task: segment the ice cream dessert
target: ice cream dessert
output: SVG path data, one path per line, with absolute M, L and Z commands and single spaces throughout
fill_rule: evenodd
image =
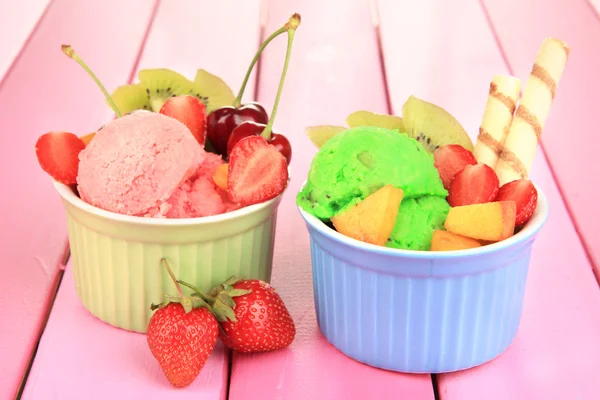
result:
M 411 229 L 404 229 L 405 224 L 397 224 L 387 240 L 386 246 L 419 250 L 428 248 L 433 230 L 441 227 L 450 207 L 445 199 L 447 192 L 442 183 L 433 162 L 433 157 L 416 140 L 400 134 L 396 131 L 377 127 L 365 126 L 350 129 L 334 137 L 325 143 L 313 160 L 306 184 L 297 196 L 297 203 L 308 212 L 324 220 L 328 221 L 342 210 L 351 207 L 385 185 L 390 184 L 403 191 L 403 206 L 396 220 L 410 224 Z
M 317 217 L 339 232 L 354 239 L 376 245 L 408 250 L 450 251 L 479 247 L 507 239 L 527 223 L 537 207 L 537 190 L 528 177 L 543 127 L 569 54 L 569 47 L 560 40 L 551 38 L 544 41 L 537 55 L 520 103 L 517 107 L 521 84 L 518 78 L 507 75 L 495 75 L 490 85 L 488 98 L 475 146 L 459 122 L 442 108 L 411 95 L 402 108 L 402 116 L 384 115 L 362 110 L 350 114 L 346 120 L 348 127 L 328 125 L 307 127 L 307 136 L 320 149 L 312 160 L 306 184 L 297 195 L 297 205 L 306 212 Z
M 81 152 L 77 180 L 78 192 L 83 200 L 99 208 L 118 213 L 135 216 L 189 218 L 219 214 L 229 209 L 234 209 L 239 206 L 229 200 L 226 192 L 216 186 L 212 179 L 216 167 L 224 162 L 220 157 L 207 153 L 183 123 L 161 114 L 145 111 L 135 111 L 108 124 L 98 131 L 94 139 Z
M 58 182 L 72 186 L 84 201 L 103 210 L 132 216 L 158 218 L 198 218 L 220 214 L 276 198 L 286 189 L 288 181 L 288 164 L 291 159 L 291 145 L 284 135 L 273 132 L 273 125 L 289 60 L 294 33 L 300 23 L 300 15 L 294 14 L 286 24 L 267 39 L 257 53 L 248 70 L 238 96 L 234 99 L 231 91 L 221 79 L 200 69 L 193 82 L 174 71 L 163 69 L 141 70 L 138 75 L 140 82 L 121 86 L 110 95 L 95 75 L 69 46 L 63 46 L 63 52 L 82 66 L 97 83 L 117 117 L 94 133 L 79 137 L 69 132 L 50 132 L 41 136 L 36 143 L 36 152 L 40 166 Z M 282 33 L 288 33 L 287 53 L 274 106 L 270 119 L 260 103 L 240 104 L 246 83 L 262 51 L 271 40 Z

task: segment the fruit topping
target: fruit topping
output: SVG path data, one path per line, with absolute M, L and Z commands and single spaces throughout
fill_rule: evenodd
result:
M 189 94 L 196 97 L 204 103 L 206 107 L 206 112 L 209 113 L 220 107 L 231 105 L 233 102 L 235 97 L 231 89 L 221 78 L 202 69 L 198 69 L 194 80 L 192 90 Z
M 270 119 L 267 125 L 251 121 L 246 121 L 237 126 L 230 134 L 227 144 L 227 155 L 229 156 L 231 151 L 234 147 L 242 138 L 255 135 L 260 135 L 270 144 L 283 154 L 288 164 L 290 163 L 292 155 L 291 145 L 288 139 L 281 134 L 272 131 L 273 124 L 275 119 L 289 63 L 294 35 L 300 23 L 300 15 L 295 15 L 290 20 L 287 32 L 288 36 L 287 48 L 284 65 Z
M 392 130 L 397 130 L 400 132 L 406 132 L 402 118 L 397 116 L 391 115 L 374 113 L 369 111 L 361 110 L 354 112 L 347 117 L 346 122 L 349 128 L 364 126 L 372 126 L 384 128 Z
M 162 263 L 171 278 L 175 283 L 178 295 L 174 296 L 166 295 L 164 302 L 159 305 L 152 304 L 151 309 L 156 311 L 152 316 L 148 325 L 146 338 L 150 350 L 171 384 L 176 387 L 185 387 L 192 383 L 200 373 L 216 343 L 220 326 L 212 313 L 210 306 L 198 296 L 184 296 L 180 286 L 166 260 L 162 258 Z
M 87 146 L 91 141 L 94 137 L 95 136 L 95 132 L 85 135 L 80 137 L 81 139 L 84 143 Z
M 480 204 L 473 204 L 464 206 L 460 206 L 451 208 L 444 224 L 444 228 L 448 231 L 455 234 L 465 236 L 470 238 L 491 241 L 501 241 L 513 235 L 515 227 L 516 209 L 515 201 L 497 201 Z
M 347 127 L 330 125 L 323 125 L 319 126 L 311 126 L 306 128 L 305 131 L 308 137 L 311 141 L 317 148 L 321 148 L 325 142 L 326 142 L 334 136 L 348 129 Z
M 517 228 L 525 224 L 531 217 L 536 209 L 538 196 L 536 188 L 530 180 L 526 179 L 519 179 L 507 183 L 500 187 L 496 200 L 499 201 L 506 201 L 511 200 L 515 202 L 516 206 L 516 219 L 515 224 Z
M 159 112 L 168 99 L 177 96 L 192 96 L 203 102 L 208 112 L 222 105 L 229 104 L 233 101 L 233 94 L 230 88 L 218 77 L 203 70 L 198 70 L 194 83 L 182 75 L 170 69 L 162 68 L 158 69 L 144 69 L 139 71 L 138 75 L 139 83 L 123 85 L 119 87 L 111 95 L 121 111 L 126 114 L 136 110 L 143 109 L 150 111 Z
M 213 176 L 213 180 L 216 185 L 221 189 L 225 191 L 227 191 L 228 169 L 228 164 L 226 163 L 218 166 L 215 170 Z
M 447 199 L 449 204 L 453 207 L 494 201 L 499 190 L 499 182 L 494 170 L 485 164 L 479 163 L 475 165 L 467 165 L 458 173 L 454 177 L 451 182 Z
M 354 239 L 364 242 L 382 246 L 386 243 L 393 229 L 402 199 L 404 194 L 402 190 L 391 185 L 386 185 L 368 196 L 363 200 L 343 210 L 331 218 L 331 221 L 338 232 Z
M 36 155 L 41 168 L 55 180 L 66 185 L 73 185 L 77 183 L 77 177 L 79 161 L 79 153 L 84 149 L 86 145 L 82 139 L 72 133 L 64 132 L 49 132 L 39 137 L 35 146 Z
M 464 129 L 456 119 L 446 111 L 440 107 L 429 102 L 410 96 L 404 104 L 402 110 L 404 126 L 408 136 L 415 139 L 421 143 L 428 152 L 434 152 L 437 148 L 446 144 L 458 144 L 470 151 L 473 151 L 473 143 Z
M 248 81 L 255 65 L 258 61 L 263 51 L 271 41 L 280 35 L 287 32 L 291 29 L 295 29 L 300 24 L 300 15 L 294 13 L 286 24 L 271 34 L 261 45 L 257 51 L 247 71 L 238 94 L 234 100 L 232 105 L 224 106 L 216 109 L 209 114 L 207 120 L 207 133 L 209 142 L 216 153 L 226 157 L 233 146 L 228 147 L 228 142 L 233 130 L 239 125 L 246 121 L 250 121 L 260 124 L 267 124 L 269 117 L 263 106 L 258 103 L 254 102 L 242 104 L 242 98 Z
M 233 202 L 239 203 L 243 206 L 264 202 L 281 194 L 287 185 L 288 177 L 288 172 L 286 159 L 275 147 L 271 145 L 261 136 L 248 136 L 239 141 L 232 150 L 229 159 L 227 184 L 229 196 Z
M 439 230 L 435 230 L 433 233 L 430 251 L 443 251 L 460 250 L 474 248 L 483 246 L 480 242 L 474 239 L 452 233 L 447 231 Z
M 456 144 L 448 144 L 440 147 L 434 151 L 434 164 L 438 171 L 445 189 L 449 190 L 452 181 L 456 174 L 460 172 L 468 165 L 473 165 L 477 164 L 473 153 L 461 146 Z
M 167 99 L 160 110 L 161 114 L 174 118 L 186 125 L 199 143 L 200 145 L 204 146 L 206 139 L 206 107 L 204 103 L 194 96 L 187 95 L 183 96 L 178 96 Z

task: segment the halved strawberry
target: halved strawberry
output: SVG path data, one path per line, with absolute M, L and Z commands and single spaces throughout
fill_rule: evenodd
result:
M 496 200 L 498 201 L 507 200 L 513 200 L 516 204 L 516 217 L 515 226 L 521 226 L 529 220 L 533 214 L 537 206 L 537 199 L 538 195 L 535 187 L 531 181 L 527 179 L 519 179 L 507 183 L 500 187 Z
M 57 181 L 67 185 L 76 184 L 79 161 L 78 155 L 86 146 L 82 139 L 72 133 L 66 132 L 49 132 L 39 137 L 35 145 L 36 155 L 41 168 L 53 178 Z
M 449 194 L 447 200 L 452 207 L 481 203 L 491 202 L 495 200 L 499 190 L 499 180 L 494 170 L 487 165 L 479 162 L 478 164 L 465 166 L 462 171 L 456 174 L 450 185 Z
M 243 138 L 233 148 L 229 157 L 228 178 L 227 182 L 229 195 L 231 200 L 244 206 L 263 202 L 278 196 L 285 189 L 288 179 L 287 160 L 274 146 L 268 144 L 263 137 L 254 135 Z
M 178 96 L 169 98 L 163 105 L 160 110 L 161 114 L 171 117 L 185 124 L 200 144 L 200 145 L 204 146 L 206 139 L 206 123 L 207 119 L 206 114 L 206 105 L 196 97 L 186 95 L 184 96 Z
M 477 162 L 472 152 L 465 148 L 457 144 L 450 144 L 439 147 L 434 153 L 434 164 L 437 169 L 443 184 L 446 189 L 449 190 L 451 182 L 457 173 L 463 170 L 466 165 L 475 165 Z

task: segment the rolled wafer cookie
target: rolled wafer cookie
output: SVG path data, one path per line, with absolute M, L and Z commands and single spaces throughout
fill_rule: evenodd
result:
M 505 139 L 508 134 L 516 107 L 521 87 L 521 79 L 508 75 L 495 75 L 490 84 L 489 93 L 474 150 L 474 155 L 477 161 L 486 164 L 493 169 L 495 168 L 499 157 L 502 151 Z
M 538 144 L 554 98 L 558 84 L 565 68 L 569 53 L 569 46 L 562 41 L 554 38 L 547 38 L 542 44 L 536 56 L 532 70 L 523 92 L 521 100 L 514 117 L 501 154 L 495 169 L 501 185 L 514 180 L 528 177 L 537 150 Z

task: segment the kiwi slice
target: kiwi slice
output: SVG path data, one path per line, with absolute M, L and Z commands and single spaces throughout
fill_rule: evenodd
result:
M 124 115 L 136 110 L 142 109 L 147 110 L 151 110 L 151 106 L 146 89 L 142 84 L 130 84 L 118 87 L 111 95 L 112 98 L 120 112 Z
M 439 147 L 448 144 L 458 144 L 471 151 L 474 147 L 473 143 L 465 130 L 455 118 L 442 108 L 436 105 L 411 95 L 404 104 L 402 110 L 404 126 L 409 137 L 413 138 L 420 142 L 428 152 L 433 152 Z
M 404 133 L 405 131 L 404 123 L 402 118 L 394 115 L 379 114 L 363 110 L 353 112 L 347 117 L 346 122 L 350 128 L 365 126 L 372 126 L 394 130 Z
M 168 69 L 147 69 L 139 71 L 138 76 L 140 83 L 124 85 L 119 87 L 113 92 L 112 97 L 118 108 L 122 114 L 126 114 L 136 110 L 142 109 L 150 111 L 159 112 L 165 101 L 170 97 L 188 94 L 192 91 L 193 85 L 191 81 L 178 73 Z
M 326 142 L 331 138 L 339 133 L 344 131 L 348 129 L 347 127 L 330 125 L 322 125 L 318 126 L 310 126 L 305 129 L 306 133 L 308 137 L 311 141 L 317 148 L 321 148 L 325 142 Z
M 163 104 L 168 98 L 188 94 L 192 91 L 193 85 L 191 81 L 182 75 L 174 71 L 167 69 L 145 69 L 138 72 L 139 83 L 145 87 L 148 99 L 152 111 L 159 112 Z
M 206 105 L 207 113 L 209 113 L 218 107 L 229 106 L 233 104 L 235 96 L 230 87 L 220 78 L 202 69 L 198 69 L 193 84 L 190 94 L 200 99 Z

